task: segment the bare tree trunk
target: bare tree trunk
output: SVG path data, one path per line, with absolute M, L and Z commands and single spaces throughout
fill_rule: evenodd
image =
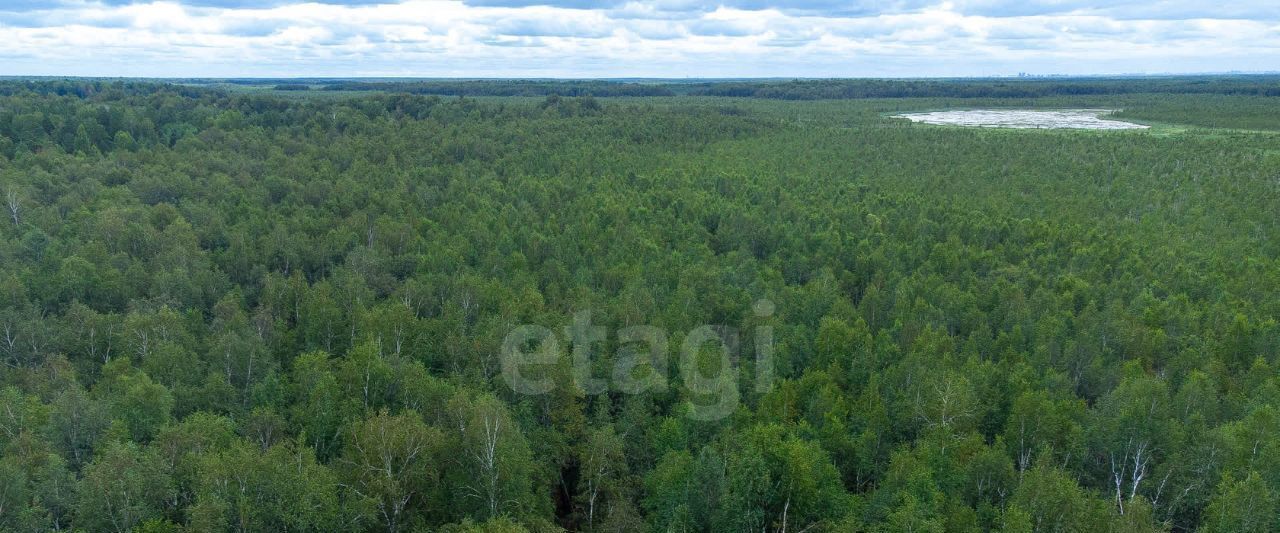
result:
M 6 202 L 8 210 L 14 225 L 20 225 L 20 210 L 21 208 L 20 201 L 16 192 L 12 188 L 6 189 Z
M 500 421 L 486 417 L 484 421 L 485 431 L 485 438 L 481 461 L 487 483 L 486 490 L 489 502 L 490 517 L 497 516 L 499 504 L 498 481 L 499 476 L 496 450 L 500 427 Z

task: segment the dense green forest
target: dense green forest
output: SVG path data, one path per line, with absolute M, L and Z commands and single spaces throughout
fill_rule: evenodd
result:
M 593 98 L 554 90 L 534 98 L 457 98 L 372 90 L 348 96 L 285 80 L 277 92 L 139 82 L 10 80 L 0 91 L 0 531 L 1000 531 L 1280 531 L 1280 134 L 1268 79 L 1193 81 L 1031 81 L 1026 87 L 1103 87 L 1093 92 L 989 93 L 990 81 L 908 99 L 781 101 L 781 97 L 734 98 L 740 85 L 693 84 L 674 98 Z M 1123 107 L 1125 116 L 1158 124 L 1150 130 L 1117 132 L 984 130 L 918 125 L 890 116 L 896 111 L 982 106 Z M 560 353 L 520 370 L 552 386 L 538 394 L 513 387 L 507 340 L 524 324 L 553 335 Z M 663 332 L 666 342 L 636 342 L 636 325 Z M 520 97 L 548 84 L 521 81 L 503 93 Z M 729 403 L 724 417 L 697 415 L 715 401 Z M 667 382 L 636 391 L 635 375 Z

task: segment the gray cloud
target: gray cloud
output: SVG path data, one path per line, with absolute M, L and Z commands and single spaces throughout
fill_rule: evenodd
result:
M 794 37 L 777 37 L 764 40 L 761 44 L 765 46 L 771 47 L 788 48 L 804 46 L 816 40 L 816 37 L 806 36 L 796 36 Z
M 527 48 L 531 47 L 535 48 L 540 47 L 544 47 L 547 45 L 538 37 L 516 37 L 508 38 L 495 37 L 482 40 L 485 45 L 492 46 L 504 47 Z
M 689 30 L 693 35 L 704 36 L 727 37 L 741 37 L 759 34 L 758 30 L 742 23 L 731 21 L 699 19 L 692 22 L 687 25 Z
M 551 20 L 531 18 L 509 18 L 501 21 L 492 26 L 494 34 L 512 36 L 592 38 L 599 38 L 607 36 L 612 33 L 608 28 L 601 25 L 588 24 L 562 19 Z
M 274 34 L 283 29 L 288 27 L 288 22 L 281 20 L 244 20 L 227 23 L 222 28 L 222 32 L 227 35 L 246 37 L 261 37 Z

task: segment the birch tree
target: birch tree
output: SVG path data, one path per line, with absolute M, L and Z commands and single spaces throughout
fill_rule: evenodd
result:
M 340 462 L 343 485 L 373 509 L 372 521 L 381 529 L 392 533 L 405 530 L 427 510 L 427 501 L 438 482 L 438 457 L 443 437 L 439 429 L 427 426 L 415 412 L 391 416 L 385 410 L 351 427 L 343 455 Z
M 527 442 L 504 405 L 495 397 L 486 394 L 472 399 L 463 392 L 450 401 L 454 427 L 450 429 L 455 443 L 453 451 L 449 456 L 451 471 L 449 483 L 461 510 L 473 518 L 483 520 L 510 513 L 517 514 L 529 501 L 531 465 L 530 451 Z

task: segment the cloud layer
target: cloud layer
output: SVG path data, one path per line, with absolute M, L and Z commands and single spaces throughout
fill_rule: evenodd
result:
M 633 1 L 621 0 L 326 0 L 301 3 L 296 0 L 191 0 L 150 2 L 119 0 L 8 0 L 0 6 L 0 75 L 51 75 L 216 77 L 351 76 L 496 77 L 710 77 L 799 76 L 809 77 L 1002 75 L 1019 72 L 1084 74 L 1141 72 L 1280 71 L 1280 3 L 1246 0 L 1224 6 L 1189 0 L 799 0 L 727 0 L 712 4 L 682 0 Z

